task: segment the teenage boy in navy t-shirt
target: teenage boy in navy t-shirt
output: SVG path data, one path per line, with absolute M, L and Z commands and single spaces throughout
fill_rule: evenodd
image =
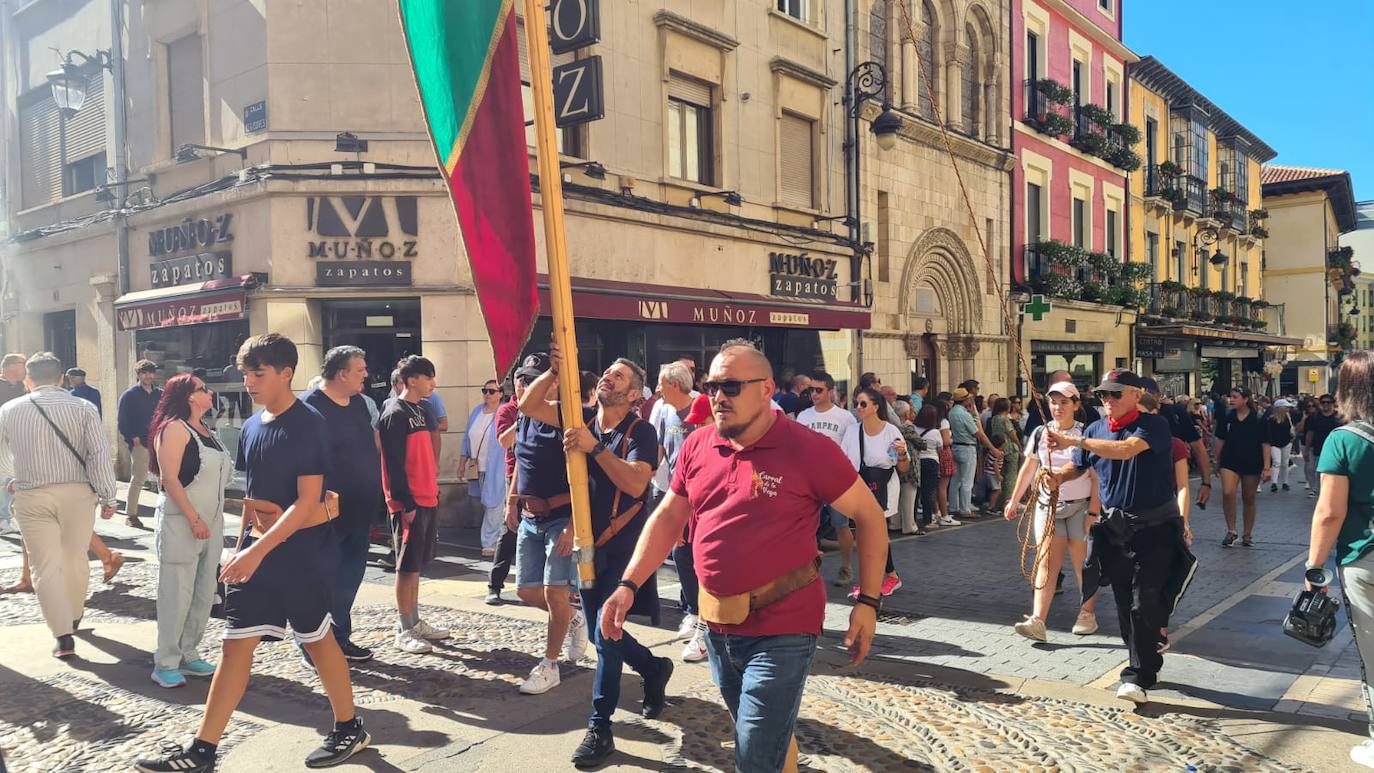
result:
M 217 746 L 229 720 L 247 688 L 254 652 L 260 640 L 284 640 L 288 623 L 315 666 L 333 709 L 335 724 L 322 746 L 305 759 L 308 768 L 338 765 L 368 746 L 371 740 L 355 710 L 347 661 L 331 633 L 332 586 L 335 570 L 331 534 L 334 525 L 323 519 L 324 479 L 329 463 L 326 422 L 314 408 L 297 400 L 290 386 L 298 360 L 295 344 L 280 334 L 271 333 L 246 339 L 236 357 L 249 396 L 263 408 L 242 426 L 236 467 L 247 474 L 244 532 L 250 529 L 249 501 L 258 502 L 257 513 L 278 506 L 282 511 L 265 531 L 245 534 L 235 555 L 222 567 L 221 578 L 226 584 L 224 607 L 227 626 L 220 665 L 212 683 L 200 727 L 191 745 L 164 760 L 139 760 L 136 769 L 153 773 L 200 773 L 214 770 Z

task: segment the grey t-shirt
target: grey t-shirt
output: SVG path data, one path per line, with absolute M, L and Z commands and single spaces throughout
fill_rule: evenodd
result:
M 665 402 L 661 402 L 654 407 L 651 418 L 651 423 L 664 450 L 664 458 L 658 469 L 654 482 L 655 487 L 666 494 L 669 488 L 677 456 L 688 435 L 695 427 L 683 421 L 690 411 L 691 404 L 679 411 Z

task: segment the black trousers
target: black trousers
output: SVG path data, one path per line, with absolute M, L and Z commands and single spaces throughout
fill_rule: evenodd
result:
M 489 589 L 500 592 L 503 588 L 504 584 L 515 561 L 517 538 L 517 533 L 507 528 L 503 532 L 497 547 L 489 577 Z
M 1129 651 L 1129 664 L 1121 673 L 1121 681 L 1148 689 L 1154 686 L 1163 662 L 1162 654 L 1158 651 L 1161 627 L 1167 625 L 1170 605 L 1166 590 L 1178 538 L 1178 524 L 1171 521 L 1141 529 L 1135 533 L 1126 545 L 1102 551 L 1102 566 L 1112 585 L 1122 637 Z

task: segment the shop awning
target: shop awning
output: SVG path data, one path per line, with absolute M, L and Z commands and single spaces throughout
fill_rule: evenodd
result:
M 761 295 L 704 288 L 694 288 L 592 279 L 572 278 L 574 315 L 585 318 L 656 323 L 823 329 L 868 329 L 871 323 L 868 309 L 857 304 L 831 303 L 801 299 L 782 299 Z M 540 315 L 551 314 L 547 276 L 539 275 Z
M 1226 342 L 1236 342 L 1258 344 L 1268 346 L 1303 346 L 1304 339 L 1280 336 L 1250 331 L 1238 331 L 1195 325 L 1183 325 L 1140 326 L 1139 333 L 1154 336 L 1186 336 L 1199 339 Z
M 247 291 L 261 283 L 263 276 L 256 274 L 246 274 L 241 276 L 129 293 L 115 300 L 117 325 L 120 330 L 138 330 L 191 324 L 237 320 L 245 318 Z

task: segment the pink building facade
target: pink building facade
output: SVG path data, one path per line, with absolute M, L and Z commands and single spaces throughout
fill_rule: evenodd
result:
M 1011 8 L 1011 134 L 1016 163 L 1012 173 L 1012 287 L 1064 297 L 1053 302 L 1072 302 L 1075 317 L 1091 317 L 1100 298 L 1063 289 L 1045 281 L 1047 274 L 1075 274 L 1058 262 L 1052 241 L 1125 260 L 1129 240 L 1126 227 L 1129 198 L 1127 171 L 1131 148 L 1119 139 L 1126 117 L 1126 64 L 1138 58 L 1121 43 L 1122 0 L 1013 0 Z M 1054 339 L 1066 339 L 1063 321 L 1057 327 L 1025 324 L 1022 337 L 1038 383 L 1049 370 L 1068 369 L 1083 383 L 1097 377 L 1130 353 L 1115 351 L 1111 341 L 1056 350 Z M 1089 275 L 1079 276 L 1092 285 Z

